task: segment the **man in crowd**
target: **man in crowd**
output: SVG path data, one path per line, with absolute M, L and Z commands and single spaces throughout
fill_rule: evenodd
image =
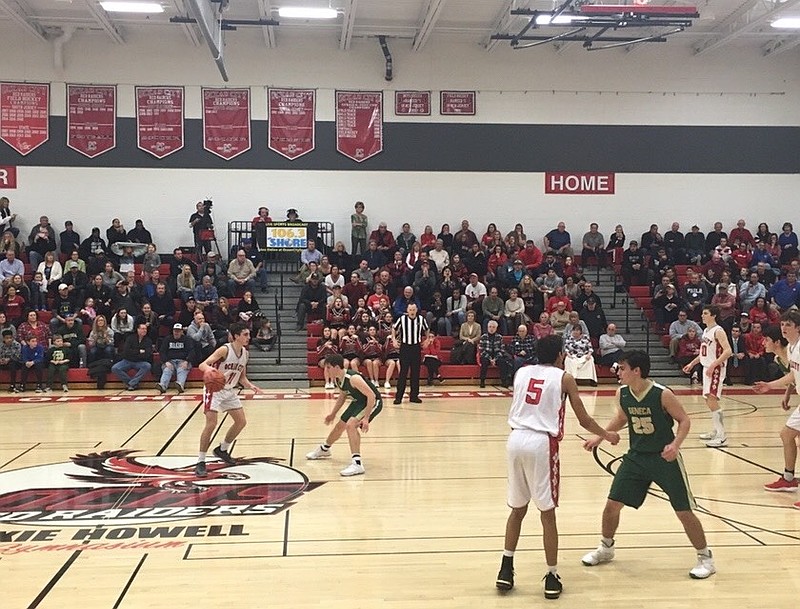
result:
M 599 266 L 605 266 L 606 255 L 605 246 L 605 240 L 603 234 L 598 231 L 598 224 L 594 222 L 590 224 L 590 228 L 588 232 L 584 234 L 582 242 L 583 249 L 582 250 L 581 259 L 584 266 L 587 266 L 590 258 L 594 258 Z

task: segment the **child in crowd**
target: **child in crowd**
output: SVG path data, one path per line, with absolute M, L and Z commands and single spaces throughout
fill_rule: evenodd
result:
M 26 344 L 21 345 L 21 385 L 18 392 L 24 392 L 26 389 L 26 384 L 31 370 L 33 370 L 37 383 L 35 392 L 42 393 L 44 390 L 42 386 L 42 372 L 44 364 L 44 356 L 45 354 L 43 346 L 38 344 L 38 338 L 35 336 L 30 336 Z
M 49 360 L 48 375 L 46 390 L 48 393 L 52 391 L 53 381 L 57 374 L 61 384 L 62 390 L 68 393 L 67 376 L 67 372 L 70 366 L 69 349 L 64 343 L 63 336 L 56 334 L 53 338 L 53 345 L 50 349 L 48 355 Z
M 156 251 L 156 244 L 148 244 L 143 260 L 142 274 L 144 282 L 150 281 L 150 277 L 153 270 L 158 268 L 161 264 L 161 260 L 160 256 Z
M 10 329 L 6 329 L 2 331 L 2 344 L 0 344 L 0 369 L 9 370 L 9 377 L 10 381 L 9 392 L 15 393 L 19 392 L 16 382 L 17 374 L 21 366 L 21 346 L 14 338 L 14 332 Z
M 36 272 L 30 285 L 31 299 L 29 305 L 32 310 L 37 310 L 41 311 L 47 309 L 47 282 L 45 281 L 41 272 Z
M 257 333 L 253 342 L 260 350 L 266 352 L 271 350 L 277 337 L 274 336 L 270 321 L 264 317 L 257 321 L 259 325 Z
M 94 298 L 90 297 L 85 300 L 83 308 L 79 311 L 78 316 L 82 324 L 92 326 L 97 315 L 97 312 L 95 306 Z

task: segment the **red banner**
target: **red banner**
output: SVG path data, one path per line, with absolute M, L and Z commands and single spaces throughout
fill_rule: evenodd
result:
M 0 189 L 17 189 L 17 170 L 16 166 L 0 166 Z
M 184 144 L 184 87 L 136 87 L 137 142 L 138 148 L 147 152 L 160 159 L 165 157 L 183 148 Z
M 545 177 L 545 194 L 573 194 L 610 195 L 615 194 L 615 173 L 592 173 L 546 172 Z
M 293 160 L 314 150 L 315 146 L 315 91 L 302 89 L 270 89 L 268 91 L 269 148 L 288 159 Z
M 86 86 L 69 84 L 67 88 L 67 146 L 88 157 L 93 158 L 114 148 L 116 144 L 115 138 L 116 132 L 116 86 Z
M 2 82 L 0 86 L 0 139 L 22 155 L 28 154 L 46 142 L 49 138 L 49 84 L 34 84 L 10 83 Z
M 224 159 L 229 160 L 251 149 L 250 108 L 250 89 L 228 89 L 202 88 L 203 110 L 203 135 L 204 149 L 211 153 Z
M 400 116 L 429 116 L 431 113 L 431 91 L 395 91 L 395 115 Z
M 440 98 L 440 115 L 476 115 L 476 95 L 475 91 L 441 91 Z
M 362 92 L 336 91 L 336 119 L 337 151 L 357 162 L 362 162 L 383 151 L 383 99 L 382 92 Z

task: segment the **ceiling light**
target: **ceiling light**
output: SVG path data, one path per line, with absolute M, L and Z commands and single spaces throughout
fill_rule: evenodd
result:
M 338 11 L 333 8 L 292 7 L 283 7 L 278 9 L 278 13 L 281 18 L 296 19 L 334 19 L 338 17 Z
M 587 17 L 574 15 L 561 15 L 554 17 L 548 14 L 541 14 L 536 17 L 536 25 L 560 25 L 569 24 L 575 21 L 585 20 Z
M 775 28 L 794 29 L 800 29 L 800 18 L 794 17 L 796 18 L 781 18 L 776 20 L 771 23 L 771 26 Z
M 154 2 L 136 2 L 114 1 L 103 1 L 99 3 L 105 11 L 110 12 L 135 13 L 141 13 L 152 14 L 163 13 L 164 9 L 162 5 Z

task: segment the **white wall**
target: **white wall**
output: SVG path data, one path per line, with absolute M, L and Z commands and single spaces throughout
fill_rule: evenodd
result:
M 606 234 L 621 220 L 630 235 L 642 233 L 652 221 L 664 226 L 678 218 L 685 226 L 697 221 L 705 230 L 719 218 L 729 227 L 740 215 L 752 225 L 764 219 L 774 226 L 794 218 L 800 177 L 764 175 L 618 175 L 616 197 L 543 196 L 543 174 L 518 174 L 91 169 L 20 167 L 18 191 L 7 191 L 24 231 L 44 212 L 60 227 L 69 216 L 85 235 L 91 226 L 107 227 L 116 215 L 128 225 L 141 216 L 163 248 L 191 241 L 186 221 L 196 200 L 213 195 L 217 223 L 250 218 L 262 203 L 280 218 L 287 207 L 298 207 L 305 219 L 335 220 L 338 235 L 348 241 L 347 220 L 354 201 L 362 198 L 373 221 L 386 220 L 395 231 L 407 219 L 418 233 L 424 224 L 457 223 L 464 216 L 481 229 L 491 220 L 507 230 L 518 220 L 540 235 L 563 218 L 574 235 L 580 235 L 590 220 L 597 220 Z M 655 44 L 628 54 L 621 51 L 588 53 L 575 46 L 558 55 L 548 48 L 515 52 L 503 47 L 489 54 L 476 45 L 431 42 L 422 53 L 411 53 L 408 42 L 392 42 L 396 79 L 390 84 L 383 81 L 383 58 L 375 41 L 357 39 L 351 52 L 339 52 L 335 39 L 306 41 L 282 33 L 278 50 L 265 49 L 260 32 L 244 30 L 229 36 L 226 54 L 231 86 L 253 86 L 253 119 L 266 119 L 265 85 L 318 87 L 317 120 L 332 120 L 334 88 L 432 89 L 463 88 L 479 90 L 477 117 L 429 117 L 437 122 L 701 125 L 800 125 L 800 74 L 797 69 L 798 52 L 764 60 L 755 50 L 732 47 L 697 58 L 680 45 Z M 199 118 L 200 85 L 222 85 L 206 48 L 193 48 L 177 31 L 130 32 L 128 45 L 114 46 L 100 33 L 77 33 L 65 50 L 65 70 L 54 71 L 51 45 L 34 43 L 22 33 L 5 28 L 0 39 L 0 76 L 5 80 L 52 81 L 52 114 L 65 115 L 64 83 L 119 83 L 119 116 L 133 116 L 133 84 L 187 85 L 187 117 Z M 391 94 L 386 95 L 386 120 L 403 121 L 392 115 Z M 6 163 L 5 148 L 0 146 L 0 164 Z

